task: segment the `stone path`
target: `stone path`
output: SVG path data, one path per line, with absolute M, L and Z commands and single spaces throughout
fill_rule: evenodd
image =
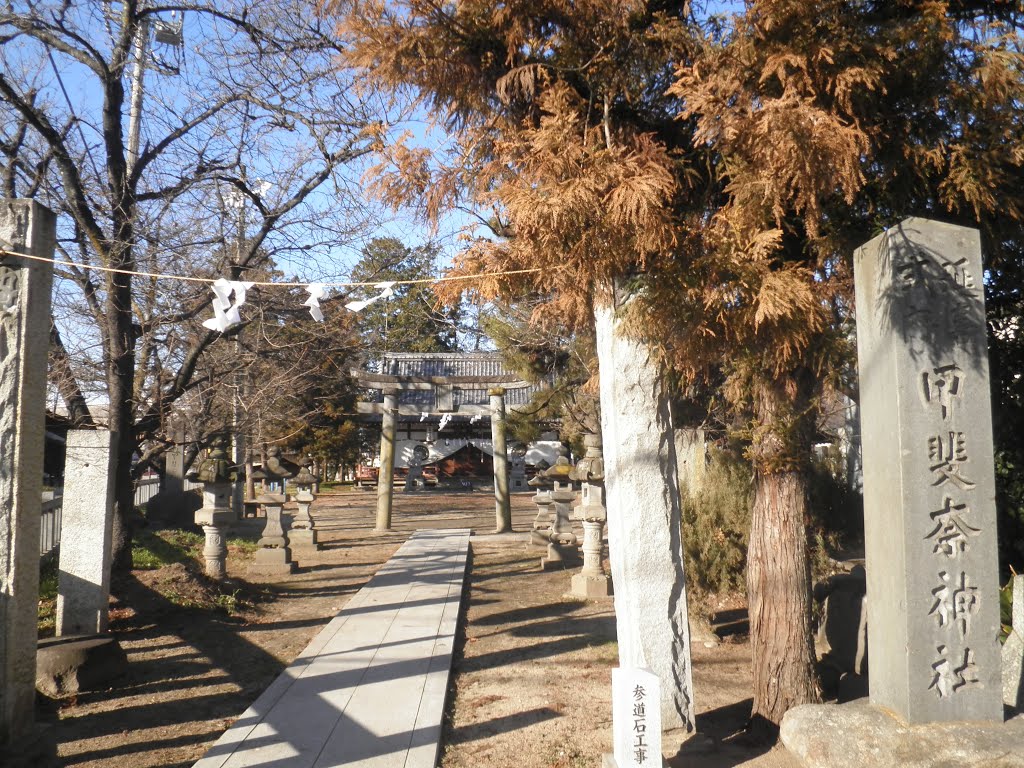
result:
M 199 761 L 194 768 L 238 768 L 245 766 L 288 768 L 381 767 L 433 768 L 437 759 L 443 711 L 466 564 L 470 530 L 417 531 Z

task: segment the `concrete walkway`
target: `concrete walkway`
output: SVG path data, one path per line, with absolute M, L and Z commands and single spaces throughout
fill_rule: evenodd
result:
M 434 768 L 437 759 L 446 692 L 466 564 L 470 533 L 469 529 L 417 531 L 411 537 L 201 759 L 194 768 L 239 768 L 246 765 L 279 768 L 332 768 L 338 766 L 393 768 Z

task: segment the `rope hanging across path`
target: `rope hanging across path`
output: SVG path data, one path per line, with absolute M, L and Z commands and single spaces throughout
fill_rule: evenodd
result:
M 308 307 L 311 316 L 319 323 L 325 319 L 318 301 L 326 296 L 326 288 L 372 287 L 381 291 L 376 295 L 362 301 L 351 301 L 344 307 L 353 312 L 357 312 L 379 300 L 391 297 L 395 285 L 420 285 L 498 277 L 540 272 L 542 268 L 534 268 L 456 276 L 385 281 L 282 282 L 268 281 L 229 280 L 223 277 L 211 278 L 121 269 L 40 256 L 13 251 L 0 247 L 0 256 L 9 256 L 61 266 L 141 277 L 210 284 L 214 296 L 213 303 L 214 317 L 203 322 L 203 326 L 212 331 L 223 332 L 241 321 L 238 310 L 245 302 L 247 290 L 255 286 L 276 287 L 300 287 L 305 289 L 309 295 L 303 305 Z
M 0 247 L 0 256 L 12 256 L 62 266 L 69 266 L 83 269 L 136 276 L 212 284 L 225 278 L 211 278 L 128 270 L 44 257 L 13 251 Z M 445 277 L 427 278 L 387 281 L 393 285 L 428 284 L 471 280 L 481 278 L 508 276 L 540 272 L 543 268 L 530 268 L 526 269 L 511 270 Z M 251 286 L 302 287 L 317 285 L 325 287 L 375 287 L 381 285 L 381 281 L 278 282 L 272 281 L 244 281 Z

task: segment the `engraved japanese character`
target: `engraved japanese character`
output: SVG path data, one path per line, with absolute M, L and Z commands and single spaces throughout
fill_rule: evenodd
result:
M 17 311 L 20 292 L 19 281 L 19 271 L 5 266 L 0 266 L 0 314 L 4 315 L 13 314 Z
M 921 375 L 921 395 L 926 406 L 939 405 L 942 420 L 946 420 L 952 415 L 953 399 L 963 396 L 965 378 L 962 370 L 955 363 L 934 368 L 930 371 L 924 371 Z
M 644 688 L 640 685 L 636 685 L 633 691 L 634 700 L 638 701 L 642 699 L 646 696 L 646 692 Z
M 943 270 L 959 288 L 971 291 L 975 288 L 975 283 L 973 275 L 969 268 L 969 260 L 965 257 L 955 261 L 951 261 L 947 259 L 942 259 L 940 266 Z
M 931 463 L 930 468 L 934 475 L 932 485 L 937 486 L 951 483 L 955 485 L 961 490 L 969 490 L 974 488 L 976 484 L 962 475 L 960 465 L 968 461 L 964 432 L 958 432 L 948 431 L 928 438 L 929 459 Z
M 964 649 L 962 654 L 943 645 L 938 645 L 936 650 L 939 655 L 938 660 L 931 665 L 933 672 L 933 678 L 928 690 L 935 690 L 940 699 L 949 697 L 965 688 L 969 688 L 979 685 L 973 651 L 968 648 Z
M 966 573 L 961 571 L 951 583 L 949 572 L 943 571 L 938 574 L 943 584 L 932 591 L 935 601 L 929 613 L 937 618 L 940 627 L 945 627 L 953 623 L 957 624 L 961 637 L 964 638 L 969 634 L 971 618 L 979 609 L 980 597 L 977 588 L 970 585 Z
M 943 502 L 943 508 L 930 513 L 930 517 L 936 524 L 935 528 L 925 536 L 925 540 L 934 539 L 933 553 L 942 554 L 949 558 L 956 558 L 968 549 L 968 538 L 978 536 L 981 530 L 968 525 L 963 518 L 971 511 L 966 504 L 954 504 L 950 496 L 945 496 Z
M 633 709 L 633 716 L 641 718 L 645 717 L 645 705 L 642 701 L 638 701 L 640 702 L 635 703 Z

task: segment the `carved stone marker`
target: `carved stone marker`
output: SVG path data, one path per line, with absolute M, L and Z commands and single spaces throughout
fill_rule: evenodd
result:
M 980 239 L 976 230 L 911 217 L 863 246 L 855 253 L 855 267 L 864 475 L 870 701 L 900 714 L 908 723 L 1003 720 L 1001 677 L 992 434 Z
M 70 430 L 67 435 L 65 475 L 56 613 L 56 636 L 103 633 L 107 630 L 110 580 L 114 487 L 110 463 L 116 449 L 116 436 L 108 430 Z
M 627 668 L 649 668 L 660 678 L 662 693 L 662 723 L 665 728 L 694 728 L 689 635 L 681 526 L 681 509 L 670 411 L 661 373 L 650 349 L 626 335 L 620 319 L 625 297 L 618 295 L 613 300 L 595 301 L 595 326 L 600 369 L 600 391 L 610 562 L 615 591 L 615 607 L 620 666 Z
M 614 747 L 614 765 L 618 768 L 662 768 L 662 727 L 659 703 L 661 695 L 659 678 L 648 670 L 640 669 L 617 668 L 612 670 L 612 692 Z M 605 766 L 611 765 L 606 758 Z
M 1011 579 L 1012 603 L 1011 631 L 1002 648 L 1003 674 L 1003 703 L 1024 712 L 1024 575 L 1016 575 Z
M 34 722 L 39 560 L 39 529 L 45 419 L 46 378 L 52 265 L 0 253 L 0 472 L 0 762 L 32 753 L 36 734 Z M 29 200 L 0 200 L 0 249 L 52 259 L 55 239 L 55 217 L 50 211 Z

